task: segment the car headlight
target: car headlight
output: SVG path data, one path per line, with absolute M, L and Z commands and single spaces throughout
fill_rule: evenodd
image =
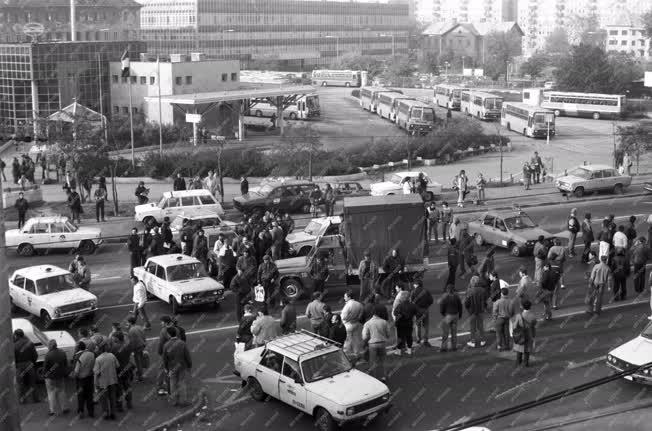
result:
M 388 394 L 383 395 L 382 400 L 384 401 L 388 401 L 390 397 L 390 393 L 386 393 Z
M 91 308 L 95 308 L 97 304 L 97 301 L 95 300 L 91 300 L 89 303 L 89 304 Z
M 609 355 L 607 355 L 607 360 L 608 362 L 612 362 L 613 360 L 613 356 Z
M 222 289 L 219 289 L 214 291 L 213 290 L 212 295 L 216 296 L 219 295 L 219 294 Z
M 59 317 L 61 314 L 60 309 L 55 307 L 54 312 L 55 317 Z
M 184 294 L 186 295 L 182 295 L 182 300 L 190 300 L 194 298 L 194 295 L 192 294 Z
M 355 414 L 355 407 L 350 407 L 346 409 L 346 414 L 347 416 L 351 416 Z

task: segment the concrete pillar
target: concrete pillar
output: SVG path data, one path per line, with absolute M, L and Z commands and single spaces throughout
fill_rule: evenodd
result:
M 283 107 L 283 96 L 277 96 L 276 100 L 277 114 L 277 124 L 280 130 L 280 135 L 283 136 L 284 134 L 284 128 Z
M 33 127 L 33 138 L 35 141 L 38 136 L 38 125 L 39 113 L 38 88 L 36 80 L 32 79 L 31 84 L 32 111 Z

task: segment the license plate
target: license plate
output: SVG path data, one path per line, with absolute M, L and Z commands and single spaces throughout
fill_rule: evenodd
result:
M 631 381 L 634 381 L 634 378 L 632 376 L 628 375 L 629 376 L 624 376 L 624 379 Z

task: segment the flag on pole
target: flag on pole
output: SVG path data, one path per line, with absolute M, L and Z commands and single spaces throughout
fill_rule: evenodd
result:
M 125 78 L 130 76 L 130 60 L 128 56 L 128 47 L 124 52 L 121 58 L 121 77 Z

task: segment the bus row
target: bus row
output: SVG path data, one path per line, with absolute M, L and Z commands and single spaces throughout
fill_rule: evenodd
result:
M 376 114 L 383 118 L 395 123 L 399 128 L 404 129 L 409 135 L 426 135 L 434 129 L 435 119 L 436 118 L 434 108 L 428 104 L 417 100 L 415 98 L 405 95 L 399 90 L 394 90 L 382 87 L 364 87 L 360 89 L 360 106 L 364 109 Z

